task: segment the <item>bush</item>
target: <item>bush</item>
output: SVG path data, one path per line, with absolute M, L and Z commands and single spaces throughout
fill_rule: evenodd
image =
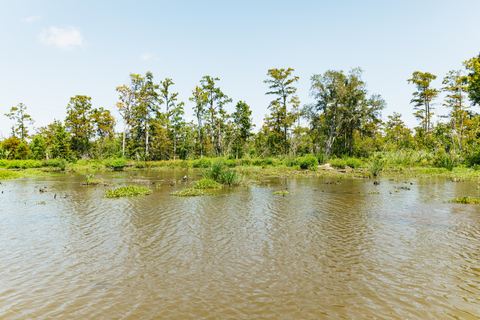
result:
M 378 157 L 374 157 L 371 161 L 368 167 L 368 169 L 372 174 L 375 178 L 378 175 L 381 170 L 383 170 L 384 166 L 385 166 L 386 162 L 385 160 Z
M 362 160 L 355 158 L 347 158 L 346 160 L 346 164 L 347 166 L 352 168 L 356 168 L 360 167 L 363 163 Z
M 229 167 L 231 168 L 236 166 L 236 160 L 234 159 L 230 159 L 225 161 L 225 166 Z
M 343 159 L 332 159 L 330 160 L 329 161 L 330 165 L 337 168 L 343 168 L 347 166 L 347 164 L 345 160 Z
M 327 162 L 328 160 L 328 159 L 324 153 L 320 153 L 316 155 L 317 159 L 319 164 L 323 164 Z
M 0 167 L 4 168 L 8 165 L 8 161 L 3 159 L 1 159 L 0 162 Z
M 298 165 L 299 165 L 301 169 L 308 169 L 312 167 L 312 166 L 316 166 L 318 163 L 317 157 L 313 155 L 308 155 L 306 156 L 297 158 Z
M 212 163 L 210 167 L 203 170 L 202 175 L 206 178 L 215 181 L 219 183 L 226 184 L 230 185 L 238 183 L 241 181 L 241 177 L 237 173 L 235 170 L 227 169 L 223 160 L 223 158 Z
M 106 162 L 106 166 L 111 167 L 115 169 L 122 168 L 126 165 L 126 160 L 122 158 L 114 158 L 116 159 L 111 159 Z
M 288 157 L 284 159 L 283 162 L 284 165 L 289 167 L 293 167 L 298 165 L 298 160 L 299 158 Z
M 194 168 L 206 168 L 210 167 L 211 163 L 211 160 L 207 158 L 203 157 L 205 158 L 203 158 L 193 161 L 192 166 Z
M 146 167 L 146 163 L 144 162 L 139 162 L 135 163 L 134 167 L 140 169 L 142 169 Z

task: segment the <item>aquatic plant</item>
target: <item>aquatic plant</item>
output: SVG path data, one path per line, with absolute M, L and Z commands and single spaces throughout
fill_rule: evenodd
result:
M 223 186 L 212 179 L 204 178 L 194 183 L 194 189 L 203 189 L 220 188 Z
M 234 170 L 226 168 L 223 160 L 222 159 L 214 161 L 209 168 L 204 169 L 202 172 L 203 177 L 223 184 L 232 185 L 240 183 L 242 179 L 240 175 Z
M 184 197 L 197 196 L 206 195 L 210 195 L 214 194 L 214 193 L 206 191 L 205 189 L 187 188 L 185 188 L 185 189 L 177 191 L 171 193 L 171 195 L 175 196 Z
M 463 197 L 448 201 L 452 203 L 471 204 L 480 205 L 480 199 L 476 198 L 466 197 Z
M 373 176 L 375 177 L 382 171 L 385 166 L 385 160 L 378 157 L 374 157 L 371 161 L 369 165 L 368 164 L 368 169 Z
M 381 192 L 378 190 L 373 190 L 368 192 L 370 193 L 368 194 L 378 194 Z
M 90 174 L 85 176 L 85 184 L 88 185 L 93 185 L 100 184 L 101 182 L 100 180 L 96 180 L 94 177 L 94 174 Z
M 147 195 L 151 193 L 153 191 L 152 190 L 145 187 L 137 186 L 123 186 L 125 187 L 121 187 L 113 189 L 109 189 L 105 190 L 105 197 L 108 198 L 115 198 L 133 196 Z
M 288 191 L 284 190 L 280 191 L 276 191 L 272 194 L 277 195 L 288 195 L 289 193 Z

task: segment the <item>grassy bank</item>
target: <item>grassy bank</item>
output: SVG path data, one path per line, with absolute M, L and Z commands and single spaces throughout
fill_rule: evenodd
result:
M 459 181 L 470 180 L 480 180 L 480 171 L 477 165 L 470 166 L 457 164 L 442 167 L 443 163 L 437 154 L 420 151 L 403 151 L 394 153 L 378 153 L 368 159 L 352 158 L 337 158 L 326 161 L 322 156 L 309 155 L 301 157 L 240 159 L 206 158 L 192 160 L 144 161 L 139 162 L 122 159 L 90 160 L 80 160 L 69 163 L 63 160 L 56 159 L 50 160 L 0 160 L 0 179 L 11 179 L 32 176 L 55 174 L 59 172 L 78 172 L 83 174 L 97 171 L 116 170 L 132 171 L 151 170 L 184 170 L 201 171 L 211 167 L 217 160 L 223 160 L 224 166 L 254 179 L 260 179 L 271 176 L 282 177 L 317 177 L 324 176 L 354 178 L 375 178 L 377 175 L 381 177 L 400 178 L 422 177 L 429 178 L 445 178 Z

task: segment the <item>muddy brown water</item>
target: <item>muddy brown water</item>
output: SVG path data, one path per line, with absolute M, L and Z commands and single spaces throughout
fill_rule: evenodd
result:
M 0 319 L 373 319 L 479 319 L 480 312 L 480 206 L 452 204 L 444 201 L 461 196 L 480 196 L 476 182 L 453 183 L 445 180 L 421 179 L 382 180 L 378 187 L 368 180 L 341 180 L 326 178 L 285 179 L 273 178 L 259 186 L 223 190 L 220 195 L 186 198 L 169 196 L 171 192 L 190 184 L 179 182 L 172 188 L 168 179 L 180 179 L 185 172 L 146 172 L 134 178 L 154 189 L 151 195 L 137 198 L 103 199 L 105 187 L 81 187 L 84 176 L 74 175 L 6 181 L 1 184 L 0 205 Z M 105 173 L 97 176 L 117 186 L 131 184 L 128 173 Z M 290 195 L 272 195 L 278 190 L 288 190 Z M 160 189 L 150 183 L 164 180 Z M 37 192 L 40 187 L 46 187 L 47 193 Z M 377 189 L 379 194 L 369 194 Z

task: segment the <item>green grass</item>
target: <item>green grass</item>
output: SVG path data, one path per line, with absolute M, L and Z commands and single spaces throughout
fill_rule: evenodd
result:
M 132 196 L 148 195 L 152 192 L 152 190 L 144 187 L 138 186 L 126 186 L 118 188 L 105 190 L 105 197 L 108 198 L 131 197 Z

